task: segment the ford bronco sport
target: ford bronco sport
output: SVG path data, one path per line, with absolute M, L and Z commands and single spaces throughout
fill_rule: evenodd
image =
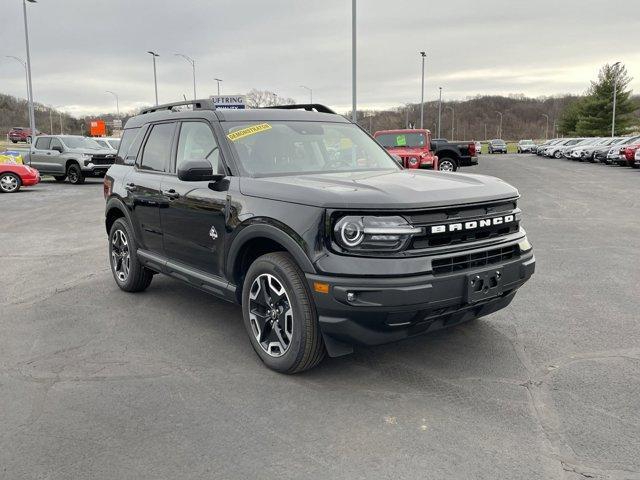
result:
M 353 344 L 376 345 L 454 325 L 504 309 L 534 272 L 535 259 L 521 223 L 517 190 L 499 179 L 485 176 L 404 169 L 361 128 L 323 106 L 314 104 L 248 110 L 219 110 L 208 99 L 152 107 L 127 121 L 116 161 L 104 178 L 109 259 L 115 282 L 123 291 L 138 292 L 148 288 L 155 273 L 163 273 L 242 306 L 244 323 L 253 348 L 268 367 L 289 374 L 314 367 L 326 354 L 337 356 L 352 352 Z M 190 104 L 191 110 L 175 111 Z

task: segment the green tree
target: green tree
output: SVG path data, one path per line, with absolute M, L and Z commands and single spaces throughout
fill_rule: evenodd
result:
M 601 68 L 597 81 L 592 81 L 586 96 L 580 106 L 579 117 L 576 123 L 575 134 L 582 136 L 610 136 L 613 112 L 614 83 L 616 90 L 616 114 L 615 135 L 627 134 L 633 123 L 632 113 L 635 109 L 628 86 L 631 80 L 624 65 L 619 63 L 615 65 L 607 64 Z
M 565 135 L 572 135 L 576 134 L 578 123 L 582 117 L 583 102 L 584 104 L 586 98 L 582 97 L 583 98 L 577 98 L 566 106 L 560 117 L 558 127 L 558 133 Z

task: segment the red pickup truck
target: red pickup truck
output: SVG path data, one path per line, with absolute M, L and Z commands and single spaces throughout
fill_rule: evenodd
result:
M 374 137 L 388 152 L 401 158 L 403 166 L 410 169 L 424 168 L 436 170 L 438 158 L 431 150 L 431 131 L 424 129 L 400 129 L 398 130 L 388 130 L 378 131 L 374 133 Z

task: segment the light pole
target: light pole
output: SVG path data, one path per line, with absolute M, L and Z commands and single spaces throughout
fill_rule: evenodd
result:
M 301 88 L 308 90 L 308 91 L 310 95 L 310 104 L 313 104 L 313 92 L 311 88 L 304 85 L 300 85 Z
M 153 51 L 148 51 L 147 53 L 151 54 L 153 59 L 154 84 L 155 90 L 155 105 L 158 105 L 158 91 L 157 80 L 156 61 L 156 57 L 159 57 L 159 54 L 158 54 Z
M 356 87 L 356 0 L 352 0 L 352 119 L 353 123 L 357 123 L 357 110 Z
M 442 100 L 442 87 L 439 87 L 439 95 L 438 116 L 438 138 L 441 138 L 441 120 Z
M 620 62 L 616 62 L 616 63 L 612 65 L 612 68 L 614 76 L 613 87 L 614 85 L 613 96 L 613 105 L 612 118 L 611 137 L 614 137 L 615 133 L 615 127 L 616 105 L 617 90 L 618 68 Z
M 425 62 L 426 52 L 421 50 L 420 54 L 422 59 L 422 64 L 421 87 L 421 102 L 420 125 L 420 129 L 423 129 L 424 121 L 424 94 Z
M 549 120 L 549 116 L 546 114 L 541 114 L 541 116 L 545 117 L 546 121 L 545 134 L 545 140 L 548 140 L 548 136 Z
M 49 107 L 50 126 L 50 131 L 49 131 L 52 136 L 53 134 L 53 123 L 52 116 L 53 108 L 51 107 Z
M 30 55 L 30 50 L 28 30 L 27 13 L 26 2 L 33 3 L 37 3 L 36 0 L 23 0 L 23 12 L 25 35 L 26 57 L 28 92 L 29 114 L 31 134 L 32 140 L 36 133 L 35 120 L 33 96 Z
M 220 96 L 220 84 L 223 80 L 218 78 L 214 78 L 214 79 L 217 83 L 217 95 Z
M 454 108 L 450 106 L 448 106 L 444 108 L 446 109 L 444 110 L 448 110 L 450 109 L 452 113 L 452 118 L 451 135 L 451 139 L 453 142 L 454 138 L 454 127 L 455 115 Z
M 106 93 L 108 93 L 114 96 L 116 101 L 117 117 L 120 118 L 119 105 L 119 101 L 118 96 L 115 92 L 111 91 L 106 91 Z
M 195 64 L 195 60 L 188 56 L 184 54 L 180 53 L 175 53 L 174 56 L 179 56 L 183 58 L 189 63 L 191 64 L 193 73 L 193 84 L 194 100 L 198 99 L 197 98 L 196 91 L 196 83 Z
M 29 106 L 30 91 L 29 88 L 29 78 L 28 74 L 27 65 L 25 61 L 21 58 L 16 56 L 8 55 L 7 54 L 6 58 L 10 58 L 15 60 L 20 63 L 23 67 L 25 71 L 25 76 L 27 92 L 27 98 L 26 96 L 27 102 Z M 28 112 L 30 111 L 28 106 Z
M 502 124 L 503 116 L 502 112 L 498 111 L 495 112 L 500 116 L 499 130 L 498 137 L 501 138 L 502 138 Z

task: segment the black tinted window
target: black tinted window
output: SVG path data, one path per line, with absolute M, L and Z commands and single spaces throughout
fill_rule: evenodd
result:
M 121 164 L 132 165 L 134 164 L 143 138 L 145 129 L 138 127 L 124 130 L 123 135 L 120 141 L 116 158 L 115 163 Z
M 140 169 L 162 172 L 166 172 L 171 153 L 170 152 L 175 123 L 166 123 L 153 126 L 146 143 L 143 151 Z
M 51 138 L 49 137 L 41 137 L 36 139 L 35 148 L 38 149 L 44 150 L 48 150 L 50 147 Z

